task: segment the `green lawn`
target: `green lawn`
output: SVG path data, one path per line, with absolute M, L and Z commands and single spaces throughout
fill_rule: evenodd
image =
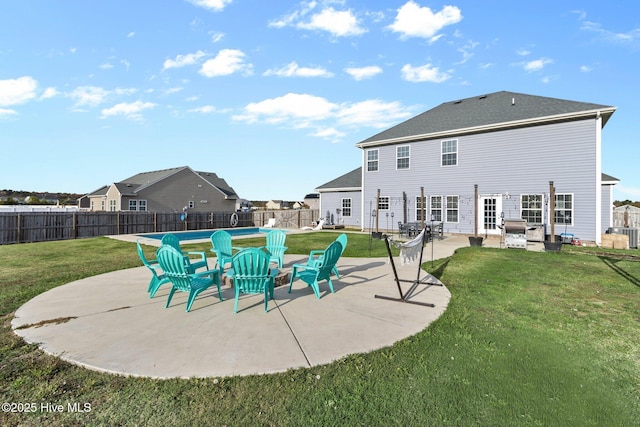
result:
M 483 248 L 463 248 L 450 258 L 436 261 L 433 271 L 448 287 L 453 295 L 447 312 L 427 329 L 388 348 L 362 355 L 353 355 L 326 366 L 261 376 L 181 380 L 156 380 L 115 376 L 86 370 L 43 353 L 14 335 L 9 325 L 14 311 L 35 295 L 78 278 L 140 265 L 134 244 L 102 238 L 84 240 L 0 246 L 0 394 L 15 410 L 36 407 L 35 413 L 0 412 L 0 425 L 252 425 L 297 426 L 301 425 L 496 426 L 532 425 L 553 426 L 633 426 L 640 415 L 640 252 L 565 247 L 561 253 L 541 253 Z M 307 233 L 286 238 L 290 253 L 304 253 L 327 245 L 337 233 Z M 350 234 L 345 256 L 386 256 L 382 241 L 370 241 L 368 235 Z M 186 249 L 209 249 L 209 244 L 186 245 Z M 259 245 L 262 239 L 242 240 L 242 245 Z M 63 405 L 64 412 L 53 412 L 47 404 Z M 74 404 L 88 412 L 69 412 Z

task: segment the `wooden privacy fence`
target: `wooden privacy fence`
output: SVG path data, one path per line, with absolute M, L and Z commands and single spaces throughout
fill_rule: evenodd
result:
M 113 235 L 196 230 L 232 227 L 231 219 L 234 212 L 190 212 L 186 215 L 180 212 L 87 212 L 80 211 L 76 212 L 0 212 L 0 244 L 7 244 L 61 240 Z M 276 217 L 276 226 L 283 228 L 300 228 L 317 220 L 318 210 L 297 210 L 295 211 L 285 211 L 235 212 L 238 220 L 236 227 L 262 227 L 270 217 Z

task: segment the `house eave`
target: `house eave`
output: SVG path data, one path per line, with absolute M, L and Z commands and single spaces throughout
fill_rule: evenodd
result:
M 564 114 L 533 118 L 494 124 L 490 124 L 472 127 L 455 129 L 437 132 L 393 138 L 375 141 L 365 142 L 356 144 L 356 148 L 366 148 L 408 142 L 416 142 L 416 141 L 450 137 L 476 133 L 482 133 L 513 128 L 541 125 L 549 123 L 595 118 L 602 116 L 610 116 L 615 112 L 616 108 L 612 107 Z
M 360 191 L 363 189 L 360 187 L 338 187 L 334 188 L 317 188 L 313 191 L 319 192 L 317 193 L 332 192 L 347 192 Z

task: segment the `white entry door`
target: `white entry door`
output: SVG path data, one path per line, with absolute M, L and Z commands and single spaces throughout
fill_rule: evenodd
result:
M 501 225 L 502 199 L 502 195 L 489 195 L 485 196 L 480 196 L 478 214 L 478 234 L 500 235 L 502 231 L 498 226 Z

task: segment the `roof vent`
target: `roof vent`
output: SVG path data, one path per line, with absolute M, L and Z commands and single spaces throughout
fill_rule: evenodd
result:
M 513 97 L 511 103 L 512 106 L 515 105 L 515 97 Z
M 458 100 L 453 103 L 455 104 L 459 104 L 463 101 L 462 100 Z
M 484 96 L 480 96 L 479 99 L 486 99 L 487 97 L 487 95 L 482 95 Z

